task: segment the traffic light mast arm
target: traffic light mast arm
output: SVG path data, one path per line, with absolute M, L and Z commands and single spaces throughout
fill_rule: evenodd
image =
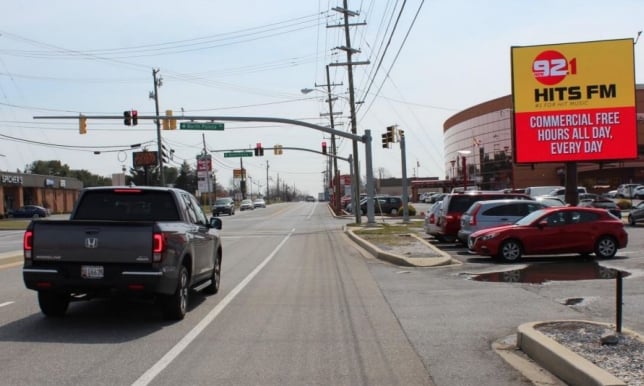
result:
M 293 150 L 304 151 L 318 154 L 339 159 L 345 161 L 350 161 L 350 159 L 343 157 L 327 153 L 328 154 L 324 154 L 320 151 L 315 150 L 306 148 L 294 147 L 290 147 L 282 146 L 281 149 L 286 150 Z M 249 151 L 253 151 L 255 148 L 250 149 L 246 148 L 242 149 L 213 149 L 207 150 L 212 153 L 227 152 Z
M 280 123 L 311 128 L 320 131 L 364 143 L 366 142 L 366 135 L 359 135 L 337 130 L 303 121 L 282 118 L 268 117 L 241 117 L 219 116 L 191 116 L 171 117 L 164 115 L 138 115 L 138 120 L 147 120 L 168 119 L 172 118 L 177 120 L 192 121 L 219 121 L 242 122 L 257 122 Z M 95 116 L 87 116 L 88 119 L 98 120 L 103 119 L 124 119 L 123 115 L 118 116 L 114 115 L 97 115 Z M 34 116 L 33 119 L 78 119 L 78 116 Z

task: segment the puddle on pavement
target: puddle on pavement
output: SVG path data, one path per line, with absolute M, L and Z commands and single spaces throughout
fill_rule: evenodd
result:
M 533 264 L 521 269 L 496 272 L 491 272 L 472 276 L 471 279 L 476 281 L 491 282 L 506 282 L 529 283 L 540 284 L 549 281 L 570 281 L 600 279 L 615 279 L 620 271 L 623 277 L 630 276 L 629 272 L 604 267 L 595 262 L 575 262 L 573 263 L 555 263 Z

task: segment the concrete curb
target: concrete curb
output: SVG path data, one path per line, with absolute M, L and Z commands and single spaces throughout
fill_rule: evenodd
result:
M 627 384 L 621 380 L 565 347 L 536 329 L 540 325 L 561 322 L 580 322 L 601 325 L 610 328 L 611 324 L 580 320 L 564 320 L 560 321 L 541 321 L 526 323 L 519 326 L 517 334 L 517 347 L 544 368 L 550 372 L 571 385 L 584 385 L 619 386 Z M 622 333 L 636 337 L 641 340 L 640 335 L 632 331 L 623 329 Z
M 373 244 L 355 234 L 351 228 L 345 226 L 344 229 L 345 233 L 355 242 L 365 249 L 376 258 L 399 266 L 416 267 L 435 267 L 456 264 L 456 263 L 449 255 L 435 247 L 418 236 L 411 234 L 410 235 L 425 244 L 435 252 L 439 257 L 410 258 L 383 251 Z

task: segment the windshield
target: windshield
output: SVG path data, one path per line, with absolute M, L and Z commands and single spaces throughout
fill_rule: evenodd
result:
M 516 225 L 521 225 L 526 226 L 524 225 L 529 225 L 538 218 L 543 215 L 546 211 L 547 210 L 541 209 L 535 211 L 520 219 L 515 222 Z
M 228 204 L 231 200 L 226 198 L 227 199 L 220 199 L 216 200 L 215 204 L 218 205 L 224 205 Z

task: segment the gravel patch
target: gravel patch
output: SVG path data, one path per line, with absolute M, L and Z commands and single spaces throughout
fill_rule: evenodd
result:
M 540 332 L 593 363 L 631 386 L 644 386 L 644 343 L 632 336 L 625 334 L 619 334 L 603 325 L 591 323 L 577 322 L 568 322 L 556 322 L 539 325 L 534 327 Z M 617 344 L 602 344 L 602 337 L 610 335 L 617 337 Z

